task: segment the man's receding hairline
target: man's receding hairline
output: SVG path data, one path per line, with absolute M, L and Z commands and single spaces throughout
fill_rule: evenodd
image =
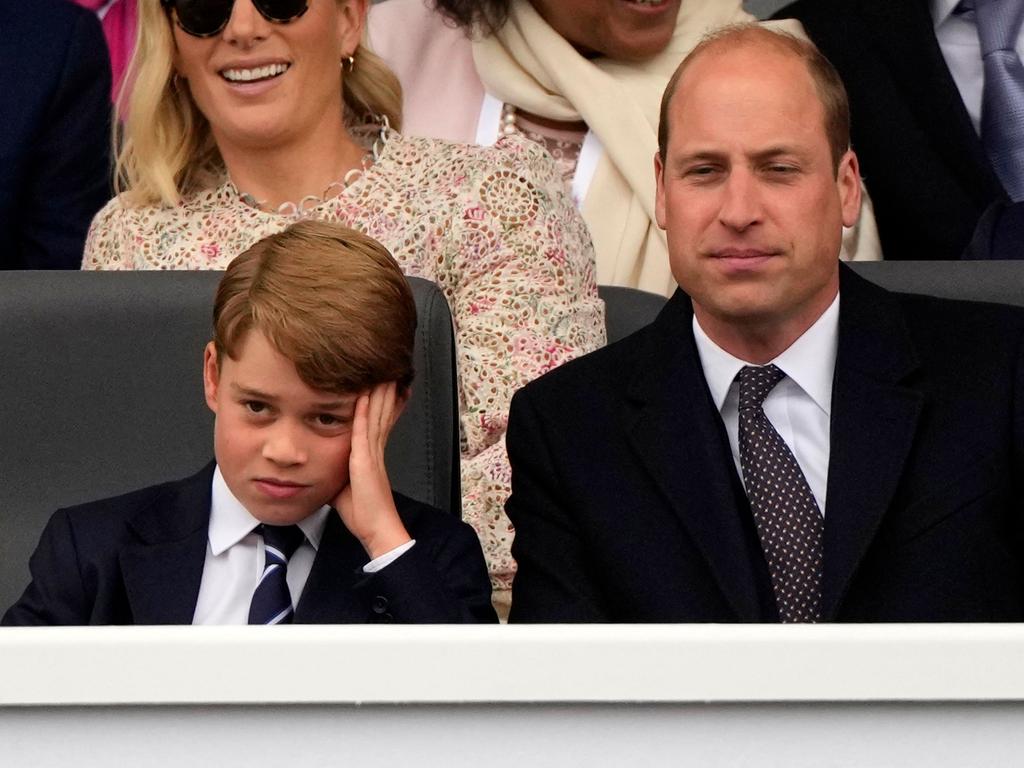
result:
M 658 131 L 658 154 L 662 162 L 666 162 L 672 110 L 683 80 L 694 66 L 711 56 L 723 56 L 741 49 L 758 49 L 775 52 L 783 59 L 797 62 L 809 81 L 822 112 L 823 128 L 833 156 L 833 163 L 838 171 L 842 156 L 849 147 L 849 110 L 847 98 L 838 74 L 813 43 L 786 30 L 751 22 L 727 26 L 708 33 L 683 60 L 669 79 L 660 109 Z M 835 105 L 828 81 L 836 79 L 841 100 Z M 836 127 L 845 122 L 845 130 Z M 841 143 L 846 143 L 842 150 L 837 146 Z M 819 67 L 817 59 L 825 66 Z

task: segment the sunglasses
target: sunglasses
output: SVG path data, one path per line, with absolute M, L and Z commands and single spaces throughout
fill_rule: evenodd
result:
M 209 37 L 220 33 L 228 23 L 232 12 L 234 0 L 160 0 L 164 8 L 173 9 L 178 26 L 188 34 L 198 37 Z M 308 9 L 308 0 L 251 0 L 257 11 L 267 20 L 274 23 L 287 23 L 302 16 Z

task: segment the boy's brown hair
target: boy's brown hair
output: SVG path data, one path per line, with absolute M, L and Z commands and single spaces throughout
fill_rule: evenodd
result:
M 247 332 L 254 330 L 263 333 L 277 351 L 293 362 L 301 380 L 311 388 L 334 393 L 359 392 L 386 381 L 397 381 L 403 392 L 412 381 L 414 336 L 417 321 L 415 303 L 406 278 L 385 247 L 373 239 L 343 226 L 304 220 L 254 244 L 231 262 L 217 289 L 213 315 L 214 343 L 219 361 L 225 354 L 234 359 Z

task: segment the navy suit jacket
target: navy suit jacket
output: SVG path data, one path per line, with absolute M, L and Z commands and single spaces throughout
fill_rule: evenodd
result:
M 991 205 L 981 217 L 972 240 L 964 254 L 964 260 L 1015 260 L 1024 259 L 1024 202 L 1010 203 L 999 201 Z
M 1024 311 L 1015 308 L 888 293 L 841 267 L 838 352 L 833 387 L 824 539 L 823 618 L 829 621 L 1018 621 L 1022 619 L 1022 522 L 1024 463 Z M 512 551 L 519 565 L 513 588 L 511 621 L 754 622 L 778 620 L 767 568 L 720 415 L 711 400 L 692 334 L 692 303 L 678 291 L 652 325 L 617 343 L 562 366 L 521 389 L 513 400 L 506 441 L 512 465 L 512 493 L 506 508 L 517 532 Z
M 93 216 L 110 197 L 110 162 L 111 78 L 109 58 L 100 23 L 92 12 L 65 0 L 0 0 L 0 131 L 0 269 L 80 268 L 86 234 Z
M 4 614 L 2 625 L 191 624 L 196 604 L 207 549 L 213 463 L 189 479 L 153 486 L 125 495 L 58 511 L 50 520 L 30 561 L 32 580 L 21 599 Z M 395 493 L 399 514 L 416 544 L 392 564 L 372 575 L 361 571 L 369 559 L 359 542 L 345 527 L 337 514 L 330 514 L 315 560 L 295 611 L 295 623 L 452 623 L 497 621 L 490 602 L 490 584 L 479 541 L 467 523 L 434 508 Z
M 959 259 L 970 240 L 981 214 L 993 202 L 1007 197 L 986 155 L 937 43 L 927 0 L 799 0 L 775 15 L 800 19 L 808 34 L 841 74 L 851 101 L 852 145 L 860 160 L 862 176 L 870 193 L 885 259 Z

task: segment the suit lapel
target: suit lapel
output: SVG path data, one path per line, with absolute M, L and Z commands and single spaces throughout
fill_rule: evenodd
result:
M 926 0 L 860 0 L 861 13 L 872 40 L 886 61 L 903 97 L 902 101 L 913 113 L 921 129 L 921 136 L 935 145 L 934 149 L 965 186 L 976 196 L 988 197 L 990 188 L 1002 189 L 992 170 L 985 171 L 985 178 L 979 178 L 979 169 L 990 169 L 989 162 L 933 32 L 934 26 Z
M 344 526 L 338 514 L 332 510 L 328 517 L 314 563 L 296 608 L 295 623 L 361 623 L 367 620 L 365 606 L 359 601 L 355 587 L 357 581 L 363 578 L 361 568 L 370 560 L 361 544 Z
M 628 392 L 637 408 L 627 429 L 632 446 L 706 559 L 721 590 L 740 621 L 753 622 L 761 620 L 755 576 L 737 504 L 733 461 L 721 419 L 711 400 L 692 335 L 692 306 L 687 296 L 678 290 L 655 322 Z
M 831 442 L 826 503 L 822 616 L 826 620 L 834 619 L 851 580 L 893 498 L 915 435 L 923 399 L 920 393 L 903 382 L 917 366 L 917 359 L 896 299 L 843 267 L 841 271 L 839 342 L 832 397 Z
M 130 520 L 127 525 L 136 538 L 125 546 L 120 555 L 120 562 L 134 624 L 190 624 L 193 618 L 206 555 L 211 497 L 211 487 L 214 464 L 211 463 L 198 474 L 176 483 L 170 483 L 153 504 Z

